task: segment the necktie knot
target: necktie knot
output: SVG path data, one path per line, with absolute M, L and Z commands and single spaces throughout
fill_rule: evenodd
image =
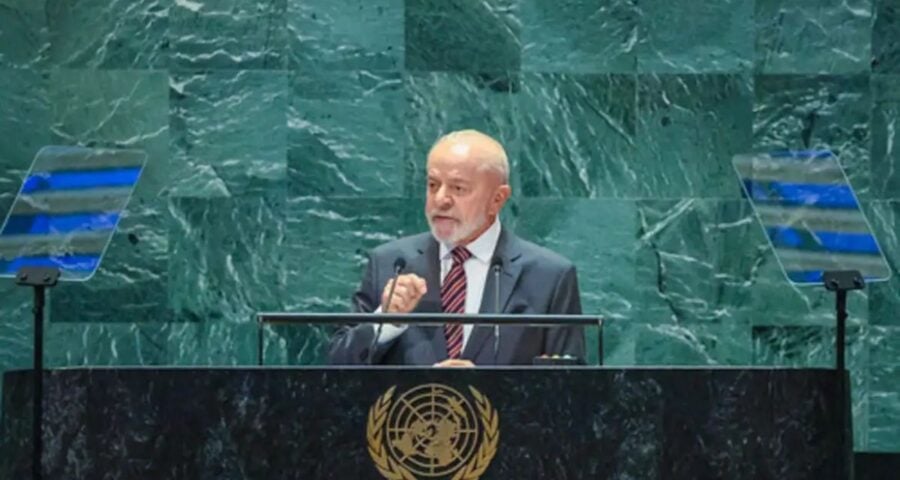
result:
M 472 254 L 467 248 L 461 246 L 454 248 L 451 252 L 452 257 L 455 264 L 461 264 L 470 258 L 471 258 Z

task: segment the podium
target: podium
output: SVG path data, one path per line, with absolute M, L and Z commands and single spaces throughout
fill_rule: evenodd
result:
M 381 479 L 386 471 L 402 478 L 591 479 L 845 479 L 851 452 L 840 448 L 844 425 L 838 425 L 838 385 L 831 369 L 717 368 L 713 369 L 568 367 L 444 369 L 400 367 L 246 368 L 81 368 L 48 370 L 44 378 L 45 407 L 43 471 L 47 479 L 155 478 L 180 479 Z M 11 371 L 4 374 L 1 478 L 27 478 L 30 473 L 30 371 Z

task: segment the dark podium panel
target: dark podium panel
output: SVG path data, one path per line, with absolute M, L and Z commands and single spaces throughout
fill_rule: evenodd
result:
M 841 445 L 848 430 L 840 428 L 836 374 L 833 370 L 745 369 L 637 369 L 577 368 L 557 369 L 301 368 L 173 369 L 67 369 L 50 371 L 45 375 L 44 474 L 48 479 L 379 479 L 372 445 L 389 473 L 409 464 L 414 478 L 436 478 L 414 472 L 438 473 L 450 463 L 467 472 L 451 471 L 442 478 L 469 478 L 500 479 L 843 479 L 851 451 Z M 4 374 L 2 434 L 4 456 L 0 478 L 30 478 L 30 373 L 18 370 Z

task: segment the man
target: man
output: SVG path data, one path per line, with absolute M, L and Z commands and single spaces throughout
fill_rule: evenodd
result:
M 499 214 L 511 194 L 507 156 L 502 146 L 489 136 L 472 129 L 447 134 L 435 143 L 427 157 L 427 192 L 425 213 L 431 232 L 398 239 L 378 247 L 370 253 L 367 269 L 359 289 L 352 299 L 357 312 L 392 312 L 496 313 L 495 274 L 491 272 L 492 259 L 499 258 L 499 310 L 503 313 L 542 314 L 581 314 L 576 271 L 570 261 L 548 250 L 518 238 L 500 225 Z M 495 358 L 494 327 L 451 324 L 440 327 L 385 324 L 379 332 L 375 325 L 366 324 L 340 328 L 331 341 L 330 360 L 336 364 L 372 363 L 413 365 L 470 366 L 478 364 L 526 364 L 531 364 L 534 356 L 558 354 L 584 358 L 583 328 L 576 326 L 545 328 L 508 326 L 500 327 L 499 347 Z M 392 297 L 387 305 L 397 258 L 406 260 L 405 272 L 398 276 Z

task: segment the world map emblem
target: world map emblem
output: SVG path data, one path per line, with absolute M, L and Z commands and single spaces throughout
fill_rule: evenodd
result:
M 370 407 L 367 424 L 368 451 L 378 471 L 388 480 L 413 480 L 437 478 L 456 480 L 476 480 L 485 472 L 496 453 L 499 440 L 499 417 L 487 397 L 472 386 L 468 387 L 468 397 L 450 386 L 434 383 L 418 385 L 396 396 L 396 386 L 390 388 Z

